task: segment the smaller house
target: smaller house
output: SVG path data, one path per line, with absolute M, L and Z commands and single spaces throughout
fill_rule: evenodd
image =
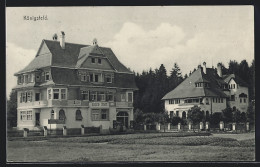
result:
M 202 68 L 201 66 L 173 90 L 167 93 L 163 98 L 165 105 L 165 109 L 171 117 L 176 116 L 186 119 L 188 110 L 197 105 L 205 113 L 206 117 L 215 112 L 220 112 L 229 106 L 230 107 L 235 107 L 242 112 L 246 112 L 248 105 L 248 88 L 246 83 L 239 77 L 232 74 L 227 75 L 223 76 L 222 73 L 221 66 L 219 63 L 217 69 L 211 68 L 207 68 L 204 61 Z

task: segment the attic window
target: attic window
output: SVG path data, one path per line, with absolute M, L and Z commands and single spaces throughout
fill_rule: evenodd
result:
M 50 80 L 49 72 L 45 72 L 45 79 L 46 81 Z
M 98 58 L 98 64 L 101 64 L 101 58 Z
M 91 62 L 94 63 L 95 63 L 95 58 L 91 58 Z

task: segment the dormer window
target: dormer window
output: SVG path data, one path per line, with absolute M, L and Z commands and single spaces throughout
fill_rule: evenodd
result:
M 95 58 L 91 58 L 91 62 L 94 63 L 95 63 Z
M 98 64 L 102 65 L 100 64 L 102 64 L 101 59 L 102 58 L 98 58 Z
M 45 72 L 45 81 L 49 81 L 50 79 L 50 73 L 49 72 Z

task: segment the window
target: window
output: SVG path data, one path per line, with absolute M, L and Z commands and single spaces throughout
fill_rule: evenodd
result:
M 31 74 L 29 74 L 28 77 L 28 82 L 31 82 L 32 76 L 31 78 Z
M 18 76 L 18 84 L 21 84 L 22 82 L 22 76 Z
M 21 111 L 20 114 L 20 119 L 23 121 L 28 120 L 32 120 L 32 111 Z
M 169 102 L 169 104 L 174 104 L 174 100 L 172 99 L 170 99 Z
M 97 101 L 105 101 L 105 93 L 103 92 L 99 92 L 98 94 Z
M 90 77 L 90 82 L 93 82 L 93 74 L 91 74 Z
M 133 100 L 133 94 L 132 93 L 128 93 L 128 102 L 132 102 Z
M 28 102 L 32 102 L 32 92 L 27 92 L 27 100 Z
M 125 93 L 121 93 L 121 101 L 124 102 L 126 101 L 126 94 Z
M 93 109 L 92 112 L 91 117 L 92 115 L 91 119 L 92 117 L 92 121 L 98 121 L 99 119 L 100 110 L 96 109 Z
M 53 99 L 59 99 L 59 89 L 53 89 Z
M 51 80 L 50 79 L 50 77 L 49 72 L 45 72 L 45 81 Z
M 54 110 L 51 110 L 51 119 L 54 119 Z
M 27 93 L 23 92 L 25 93 L 22 93 L 22 102 L 27 102 Z
M 92 121 L 96 121 L 109 120 L 109 110 L 107 109 L 92 109 L 91 113 L 92 117 Z
M 209 101 L 207 97 L 206 100 L 206 105 L 209 105 Z
M 95 76 L 95 81 L 93 82 L 98 82 L 98 75 L 97 74 L 93 75 Z
M 213 99 L 213 103 L 215 103 L 215 98 L 211 98 Z
M 27 120 L 27 116 L 26 111 L 20 111 L 20 119 L 23 120 Z
M 112 77 L 114 77 L 110 74 L 106 74 L 105 77 L 106 75 L 106 82 L 108 83 L 112 83 Z
M 59 120 L 65 120 L 66 118 L 65 113 L 63 109 L 62 108 L 59 112 Z
M 179 111 L 176 111 L 176 116 L 179 117 Z
M 112 92 L 108 92 L 107 95 L 107 101 L 114 101 L 114 97 Z
M 66 89 L 61 89 L 61 99 L 66 99 Z
M 221 98 L 221 103 L 223 103 L 223 98 Z
M 98 58 L 98 64 L 101 64 L 101 58 Z
M 101 109 L 101 120 L 108 120 L 108 109 Z
M 90 101 L 96 101 L 97 99 L 97 92 L 92 91 L 91 93 L 90 91 Z
M 81 93 L 82 97 L 82 100 L 89 100 L 89 92 L 87 91 L 82 91 Z
M 233 101 L 235 101 L 235 95 L 231 95 L 231 96 L 230 100 Z
M 186 112 L 184 110 L 182 113 L 182 119 L 186 119 Z
M 28 83 L 28 75 L 24 75 L 24 82 L 27 83 Z
M 240 103 L 242 103 L 242 98 L 240 98 Z
M 40 101 L 40 93 L 35 93 L 35 101 Z
M 244 103 L 246 103 L 246 98 L 244 98 Z
M 51 89 L 48 89 L 48 99 L 51 99 L 52 94 L 51 93 Z
M 82 74 L 81 77 L 81 81 L 86 81 L 87 80 L 86 75 L 87 74 Z
M 81 121 L 83 118 L 81 114 L 81 110 L 76 110 L 76 120 Z
M 94 63 L 95 63 L 95 58 L 91 58 L 91 62 Z
M 179 104 L 180 103 L 180 99 L 175 99 L 175 104 Z
M 170 111 L 170 118 L 173 118 L 173 111 Z

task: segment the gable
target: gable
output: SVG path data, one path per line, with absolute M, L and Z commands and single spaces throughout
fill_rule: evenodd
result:
M 43 41 L 36 55 L 36 57 L 44 54 L 51 54 L 51 53 L 47 46 L 45 42 Z
M 33 71 L 40 68 L 47 67 L 51 66 L 51 63 L 52 55 L 50 51 L 44 41 L 41 44 L 36 56 L 25 68 L 14 74 L 16 75 L 20 73 L 24 73 L 26 72 Z
M 110 70 L 114 70 L 113 66 L 110 63 L 107 58 L 99 57 L 88 56 L 86 60 L 84 61 L 80 67 L 83 68 L 91 68 L 95 69 Z M 95 63 L 92 63 L 92 58 L 96 59 L 95 60 Z M 98 63 L 98 59 L 101 59 L 101 64 Z

